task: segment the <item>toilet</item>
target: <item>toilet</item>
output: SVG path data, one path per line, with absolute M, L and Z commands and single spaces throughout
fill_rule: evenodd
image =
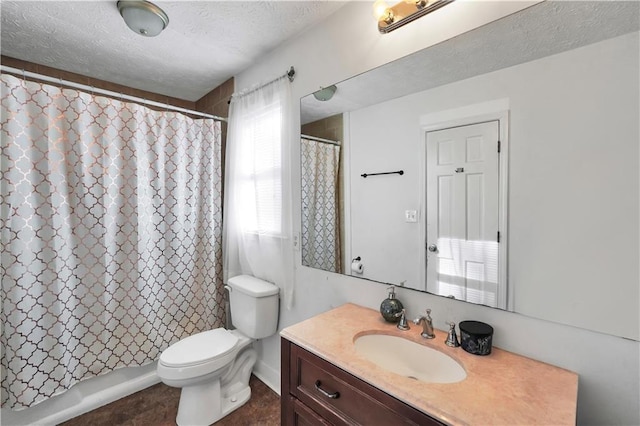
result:
M 162 352 L 158 362 L 157 373 L 162 382 L 169 386 L 182 388 L 176 421 L 179 426 L 203 426 L 212 424 L 247 402 L 252 394 L 249 385 L 250 376 L 258 356 L 252 345 L 253 340 L 267 337 L 275 334 L 277 330 L 279 307 L 279 288 L 273 284 L 247 275 L 241 275 L 229 279 L 228 286 L 232 323 L 237 329 L 231 330 L 220 328 L 206 331 L 187 337 L 172 345 Z

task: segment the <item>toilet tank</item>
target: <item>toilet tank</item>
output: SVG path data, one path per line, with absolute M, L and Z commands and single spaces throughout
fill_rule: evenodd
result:
M 234 276 L 228 280 L 231 315 L 232 322 L 236 329 L 251 338 L 258 339 L 270 336 L 276 333 L 278 324 L 279 306 L 279 288 L 272 283 L 247 275 Z

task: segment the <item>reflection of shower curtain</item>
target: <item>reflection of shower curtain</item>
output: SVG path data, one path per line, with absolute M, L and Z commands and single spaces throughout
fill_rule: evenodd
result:
M 120 367 L 144 365 L 157 359 L 164 347 L 188 335 L 223 324 L 221 265 L 220 124 L 211 120 L 196 120 L 171 112 L 157 112 L 142 106 L 2 75 L 2 144 L 0 224 L 2 228 L 2 336 L 2 403 L 5 408 L 23 409 L 62 392 L 85 378 L 100 375 Z
M 302 138 L 301 142 L 302 174 L 302 265 L 329 271 L 341 272 L 341 266 L 338 182 L 340 146 Z

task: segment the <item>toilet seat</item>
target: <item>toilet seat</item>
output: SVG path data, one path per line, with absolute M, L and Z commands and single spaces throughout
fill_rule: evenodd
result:
M 216 329 L 202 332 L 188 337 L 175 343 L 165 350 L 160 356 L 159 363 L 166 367 L 173 368 L 182 368 L 204 364 L 216 359 L 225 358 L 225 356 L 234 350 L 238 342 L 238 337 L 222 327 Z

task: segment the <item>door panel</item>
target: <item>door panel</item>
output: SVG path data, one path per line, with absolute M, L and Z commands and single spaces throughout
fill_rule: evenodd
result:
M 502 291 L 498 282 L 498 245 L 497 238 L 499 219 L 498 209 L 499 173 L 499 154 L 497 148 L 500 122 L 493 121 L 430 132 L 426 133 L 426 193 L 427 247 L 437 245 L 436 251 L 427 250 L 427 290 L 432 293 L 496 307 L 502 307 L 498 293 Z

